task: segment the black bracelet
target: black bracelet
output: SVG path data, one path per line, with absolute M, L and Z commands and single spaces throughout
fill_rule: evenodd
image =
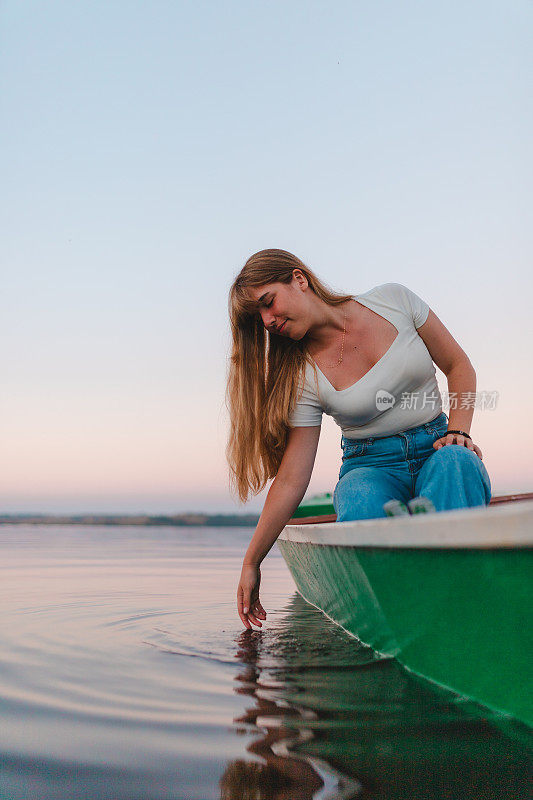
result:
M 464 436 L 467 438 L 471 439 L 472 437 L 467 433 L 463 431 L 459 430 L 447 430 L 446 435 L 449 434 L 459 434 Z

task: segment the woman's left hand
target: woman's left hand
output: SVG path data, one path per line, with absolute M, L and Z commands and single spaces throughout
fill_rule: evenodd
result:
M 483 460 L 482 452 L 478 446 L 474 444 L 472 440 L 460 434 L 455 434 L 449 433 L 434 442 L 433 447 L 437 450 L 444 446 L 449 445 L 456 444 L 460 446 L 465 446 L 474 452 Z

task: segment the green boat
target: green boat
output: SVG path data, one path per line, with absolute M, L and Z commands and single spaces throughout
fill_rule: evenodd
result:
M 278 537 L 278 544 L 301 596 L 353 636 L 385 657 L 394 657 L 409 670 L 464 697 L 482 703 L 493 711 L 533 726 L 532 653 L 533 494 L 495 497 L 489 506 L 432 513 L 337 523 L 327 495 L 304 504 Z

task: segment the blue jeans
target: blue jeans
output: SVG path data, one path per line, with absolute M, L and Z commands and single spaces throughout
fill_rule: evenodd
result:
M 393 435 L 355 440 L 342 436 L 343 461 L 332 501 L 339 521 L 386 517 L 382 504 L 393 498 L 406 502 L 413 497 L 424 496 L 432 501 L 437 511 L 487 505 L 491 498 L 491 484 L 486 468 L 478 455 L 465 446 L 453 444 L 434 449 L 432 444 L 446 433 L 448 421 L 446 414 L 442 411 L 434 420 Z

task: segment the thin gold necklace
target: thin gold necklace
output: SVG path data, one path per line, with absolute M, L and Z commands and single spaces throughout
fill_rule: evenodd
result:
M 341 353 L 339 358 L 336 364 L 330 365 L 331 368 L 337 367 L 342 363 L 343 359 L 344 346 L 345 342 L 346 326 L 346 312 L 344 308 L 343 310 L 344 319 L 343 326 L 343 333 L 341 345 Z
M 341 353 L 336 365 L 332 365 L 334 366 L 338 366 L 342 363 L 343 359 L 344 346 L 345 342 L 346 326 L 346 312 L 344 308 L 343 311 L 344 317 L 343 334 L 341 346 Z

